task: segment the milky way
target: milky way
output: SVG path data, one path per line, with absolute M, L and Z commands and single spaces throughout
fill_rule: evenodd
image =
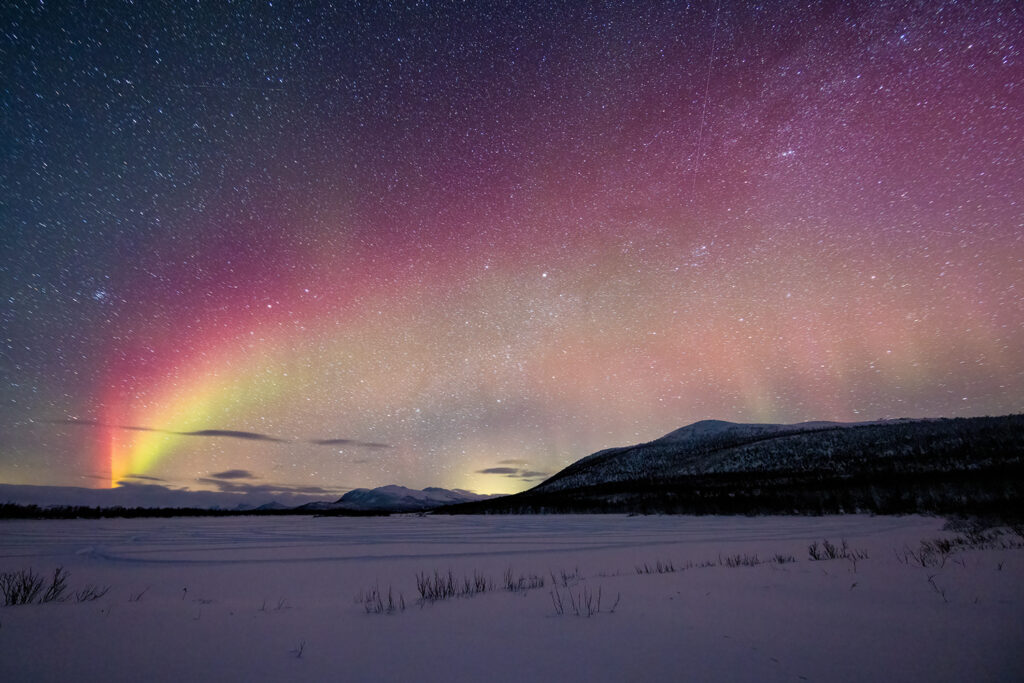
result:
M 335 490 L 392 483 L 512 492 L 599 448 L 647 440 L 699 419 L 788 422 L 1011 413 L 1024 408 L 1024 112 L 1022 108 L 1024 17 L 1010 2 L 842 3 L 527 3 L 502 7 L 415 2 L 342 9 L 287 3 L 15 3 L 2 8 L 2 112 L 0 482 L 108 486 L 137 477 L 204 489 L 212 472 L 239 469 L 277 485 Z

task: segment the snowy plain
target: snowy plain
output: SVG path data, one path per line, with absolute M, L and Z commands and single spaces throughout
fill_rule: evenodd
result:
M 954 552 L 939 566 L 921 567 L 906 558 L 924 539 L 955 536 L 939 518 L 844 516 L 825 517 L 521 516 L 458 517 L 412 515 L 385 518 L 291 517 L 3 521 L 0 525 L 0 571 L 67 569 L 72 592 L 90 584 L 111 588 L 100 600 L 0 607 L 0 681 L 687 681 L 1024 681 L 1024 550 L 987 548 Z M 481 577 L 494 588 L 476 595 L 423 603 L 417 591 L 417 574 L 447 576 L 449 570 L 460 586 L 464 577 Z M 827 539 L 868 555 L 863 559 L 809 560 L 808 544 Z M 504 577 L 510 568 L 524 590 L 507 591 Z M 377 587 L 383 596 L 383 614 L 366 597 Z M 756 555 L 761 564 L 729 567 L 734 559 Z M 396 608 L 386 611 L 389 590 Z M 768 561 L 778 555 L 795 561 Z

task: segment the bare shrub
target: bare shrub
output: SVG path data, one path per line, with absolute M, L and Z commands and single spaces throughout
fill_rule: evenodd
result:
M 44 581 L 43 577 L 29 569 L 15 572 L 6 572 L 0 575 L 0 591 L 3 595 L 4 605 L 12 605 L 29 604 L 35 601 L 42 590 Z
M 565 614 L 564 604 L 560 593 L 556 584 L 550 594 L 556 615 L 561 616 Z
M 41 603 L 56 602 L 62 601 L 66 599 L 64 595 L 67 588 L 67 580 L 69 575 L 62 567 L 58 567 L 54 571 L 53 575 L 40 600 Z
M 940 568 L 944 566 L 948 557 L 949 551 L 940 551 L 938 547 L 926 540 L 922 540 L 917 548 L 904 548 L 902 563 L 907 564 L 912 564 L 924 568 Z
M 478 571 L 474 571 L 473 577 L 464 577 L 462 592 L 461 590 L 460 597 L 470 597 L 479 593 L 487 592 L 494 589 L 494 584 L 492 580 L 488 578 Z
M 560 585 L 564 588 L 568 588 L 570 585 L 574 585 L 579 582 L 580 578 L 579 568 L 577 567 L 570 571 L 562 568 L 557 576 L 554 571 L 550 571 L 551 580 L 554 585 Z
M 566 588 L 564 597 L 556 584 L 551 592 L 551 596 L 556 615 L 562 616 L 568 613 L 576 616 L 589 618 L 602 612 L 601 608 L 603 592 L 600 585 L 595 593 L 589 586 L 584 586 L 578 592 Z M 611 609 L 606 613 L 614 613 L 621 599 L 621 594 L 617 594 L 616 599 Z
M 936 575 L 930 575 L 927 580 L 932 587 L 935 592 L 941 597 L 944 603 L 948 603 L 945 589 L 940 587 L 936 584 L 934 580 Z
M 757 554 L 750 555 L 744 554 L 737 554 L 725 557 L 719 556 L 719 564 L 730 568 L 734 568 L 744 566 L 755 566 L 762 563 Z
M 110 586 L 99 587 L 91 584 L 75 592 L 75 602 L 88 602 L 97 600 L 107 594 L 110 590 Z
M 30 569 L 13 572 L 5 572 L 0 575 L 0 592 L 3 596 L 4 605 L 13 605 L 37 603 L 61 602 L 67 599 L 65 595 L 69 573 L 61 567 L 57 567 L 48 583 L 44 577 Z
M 510 592 L 520 592 L 535 588 L 542 588 L 545 584 L 545 579 L 541 576 L 533 574 L 515 576 L 511 567 L 506 569 L 503 579 L 503 584 L 506 590 Z
M 406 606 L 403 594 L 399 592 L 396 600 L 395 594 L 390 584 L 388 587 L 386 598 L 380 589 L 378 584 L 361 594 L 357 598 L 357 602 L 362 604 L 367 614 L 392 614 L 405 611 Z
M 817 541 L 812 542 L 808 547 L 809 558 L 814 561 L 844 559 L 855 560 L 868 559 L 868 553 L 863 550 L 851 549 L 846 539 L 842 539 L 840 545 L 833 544 L 828 539 L 824 539 L 820 546 Z
M 941 537 L 922 540 L 916 548 L 904 547 L 902 551 L 896 551 L 897 560 L 904 564 L 913 565 L 925 568 L 942 568 L 953 554 L 964 550 L 993 548 L 1000 549 L 1011 549 L 1021 546 L 1012 539 L 1006 539 L 999 530 L 969 530 L 966 535 L 959 535 L 952 537 Z
M 432 576 L 424 572 L 416 573 L 416 584 L 421 602 L 433 602 L 458 597 L 471 597 L 477 594 L 487 592 L 494 589 L 493 581 L 478 571 L 474 571 L 473 576 L 463 577 L 462 581 L 457 581 L 451 569 L 445 575 L 435 570 Z
M 151 586 L 147 586 L 146 588 L 139 592 L 129 594 L 128 602 L 140 602 L 145 594 L 147 593 Z
M 435 570 L 432 577 L 423 572 L 416 574 L 416 583 L 421 601 L 432 602 L 451 598 L 457 594 L 455 579 L 450 569 L 445 576 Z
M 636 574 L 658 574 L 673 573 L 677 571 L 676 566 L 669 560 L 664 561 L 657 560 L 654 565 L 650 565 L 646 562 L 641 565 L 636 565 Z

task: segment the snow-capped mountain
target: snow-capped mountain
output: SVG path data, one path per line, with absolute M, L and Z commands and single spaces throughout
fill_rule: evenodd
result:
M 532 511 L 589 512 L 597 511 L 724 512 L 832 512 L 862 510 L 880 512 L 927 511 L 931 512 L 982 511 L 1011 503 L 1024 484 L 1024 415 L 991 418 L 907 419 L 858 423 L 808 422 L 793 424 L 741 424 L 715 420 L 697 422 L 643 444 L 603 450 L 578 460 L 529 491 L 492 501 L 461 506 L 458 512 Z
M 793 424 L 734 423 L 720 420 L 703 420 L 671 432 L 648 443 L 599 451 L 576 462 L 537 486 L 532 491 L 551 491 L 646 477 L 662 478 L 716 472 L 732 472 L 769 467 L 773 465 L 790 466 L 789 462 L 764 449 L 742 449 L 745 445 L 812 432 L 822 432 L 883 423 L 848 423 L 815 421 Z
M 117 488 L 101 489 L 67 486 L 47 486 L 0 484 L 0 504 L 7 503 L 16 505 L 50 507 L 126 508 L 201 509 L 246 511 L 255 509 L 274 510 L 286 509 L 315 500 L 314 496 L 274 490 L 256 490 L 246 493 L 182 490 L 160 485 L 122 482 Z
M 821 422 L 808 422 L 790 425 L 757 423 L 737 423 L 710 419 L 697 422 L 673 431 L 653 441 L 643 444 L 606 449 L 582 458 L 543 483 L 558 481 L 571 470 L 584 469 L 584 465 L 591 467 L 597 463 L 617 459 L 628 453 L 634 453 L 639 449 L 650 448 L 667 449 L 674 452 L 680 449 L 697 448 L 721 441 L 740 442 L 746 439 L 758 439 L 768 435 L 840 427 L 855 426 L 855 423 Z M 563 487 L 574 482 L 563 482 Z
M 428 510 L 451 504 L 484 500 L 490 497 L 459 489 L 450 490 L 436 487 L 428 487 L 422 490 L 411 489 L 396 485 L 388 485 L 372 489 L 360 488 L 347 492 L 338 500 L 332 503 L 314 503 L 303 507 L 307 509 L 334 510 L 357 510 L 407 512 Z

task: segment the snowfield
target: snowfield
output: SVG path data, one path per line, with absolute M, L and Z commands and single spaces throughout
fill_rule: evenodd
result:
M 1024 549 L 993 546 L 1021 543 L 1010 531 L 984 549 L 960 549 L 922 566 L 910 554 L 926 539 L 954 537 L 940 519 L 919 517 L 638 517 L 591 516 L 323 518 L 291 517 L 7 521 L 0 523 L 0 571 L 67 569 L 71 593 L 88 585 L 111 587 L 99 600 L 0 607 L 0 681 L 710 681 L 1024 681 Z M 432 602 L 421 602 L 416 580 L 445 585 L 450 571 L 456 592 L 486 591 Z M 826 539 L 862 556 L 810 561 L 807 546 Z M 506 590 L 507 570 L 518 589 Z

